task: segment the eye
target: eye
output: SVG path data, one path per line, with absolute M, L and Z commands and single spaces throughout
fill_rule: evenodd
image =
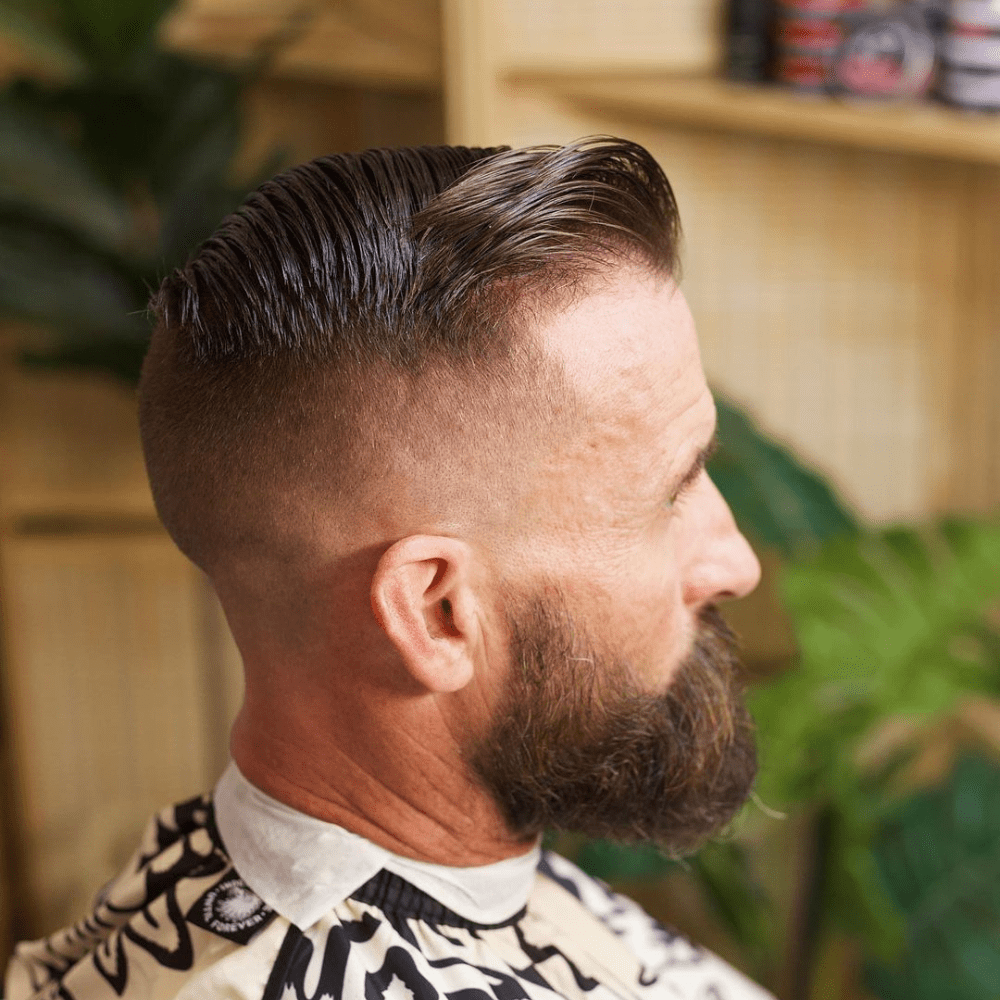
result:
M 675 495 L 673 499 L 668 499 L 663 502 L 663 508 L 671 512 L 675 512 L 682 504 L 687 494 L 687 490 L 682 490 Z
M 690 476 L 687 481 L 682 484 L 672 499 L 668 499 L 663 502 L 663 506 L 666 510 L 673 511 L 679 507 L 691 493 L 702 477 L 706 470 L 703 467 L 698 469 L 696 473 Z
M 663 501 L 662 506 L 665 510 L 672 512 L 676 511 L 683 502 L 688 491 L 687 486 L 678 491 L 673 497 Z

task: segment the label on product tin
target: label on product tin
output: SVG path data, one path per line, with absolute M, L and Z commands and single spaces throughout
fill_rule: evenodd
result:
M 830 52 L 783 50 L 778 53 L 776 59 L 775 76 L 781 82 L 802 90 L 817 91 L 826 89 L 830 65 L 832 61 L 834 53 Z
M 784 48 L 795 48 L 803 50 L 819 50 L 826 51 L 837 48 L 844 39 L 844 28 L 838 20 L 827 18 L 809 18 L 785 17 L 778 19 L 776 26 L 776 35 L 778 43 Z
M 954 28 L 945 35 L 942 41 L 942 59 L 951 65 L 965 67 L 978 67 L 990 69 L 1000 69 L 1000 31 L 978 26 L 964 31 L 959 28 Z
M 936 51 L 934 38 L 923 22 L 903 15 L 862 18 L 850 33 L 837 55 L 833 70 L 834 80 L 841 90 L 860 96 L 877 97 L 913 97 L 926 93 L 933 78 Z
M 958 25 L 988 27 L 1000 29 L 1000 4 L 991 0 L 953 0 L 948 11 L 952 28 Z
M 805 14 L 835 16 L 845 12 L 861 10 L 865 5 L 865 0 L 778 0 L 779 11 L 797 14 Z

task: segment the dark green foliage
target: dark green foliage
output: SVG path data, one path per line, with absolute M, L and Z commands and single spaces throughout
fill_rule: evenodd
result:
M 774 964 L 774 955 L 777 944 L 776 916 L 772 902 L 760 887 L 751 869 L 750 856 L 744 845 L 735 840 L 718 840 L 710 843 L 685 862 L 697 879 L 707 902 L 721 924 L 742 947 L 750 968 L 759 974 Z
M 868 987 L 885 1000 L 995 1000 L 1000 994 L 1000 769 L 994 763 L 968 756 L 960 761 L 945 786 L 912 797 L 888 816 L 875 837 L 874 850 L 878 873 L 885 890 L 903 917 L 908 947 L 895 964 L 870 962 L 867 969 Z
M 996 635 L 984 612 L 1000 595 L 1000 526 L 948 521 L 933 530 L 898 529 L 830 540 L 813 560 L 786 568 L 783 588 L 786 605 L 794 621 L 801 654 L 799 667 L 752 691 L 750 706 L 758 725 L 761 765 L 757 791 L 769 806 L 831 810 L 833 821 L 824 885 L 820 887 L 827 921 L 866 941 L 871 952 L 890 955 L 899 946 L 900 923 L 878 880 L 869 845 L 892 800 L 893 778 L 927 732 L 926 724 L 945 715 L 967 693 L 996 694 L 1000 685 Z M 865 744 L 884 723 L 901 719 L 914 721 L 914 736 L 894 755 L 866 767 L 861 762 Z
M 593 840 L 585 842 L 575 856 L 576 863 L 591 875 L 606 880 L 649 879 L 660 877 L 676 870 L 677 861 L 662 853 L 654 844 L 628 846 L 604 840 Z
M 232 183 L 229 174 L 239 138 L 238 100 L 246 78 L 159 49 L 154 34 L 170 3 L 165 0 L 134 0 L 130 3 L 107 3 L 102 0 L 51 0 L 32 4 L 0 0 L 0 26 L 13 31 L 37 54 L 63 70 L 56 84 L 16 79 L 0 96 L 0 133 L 6 137 L 0 152 L 0 313 L 29 321 L 56 337 L 53 349 L 25 356 L 26 362 L 107 370 L 128 384 L 135 384 L 149 334 L 145 312 L 148 298 L 166 272 L 183 263 L 187 256 L 242 199 L 248 188 Z
M 936 529 L 903 529 L 831 539 L 813 559 L 786 567 L 783 579 L 784 602 L 794 621 L 801 658 L 799 668 L 753 691 L 750 704 L 760 730 L 763 766 L 758 789 L 765 800 L 776 806 L 815 799 L 820 794 L 838 797 L 857 785 L 855 755 L 861 741 L 879 721 L 901 716 L 929 720 L 950 710 L 969 691 L 995 695 L 1000 689 L 1000 666 L 996 658 L 997 636 L 984 615 L 990 602 L 1000 597 L 1000 527 L 970 522 L 945 522 Z

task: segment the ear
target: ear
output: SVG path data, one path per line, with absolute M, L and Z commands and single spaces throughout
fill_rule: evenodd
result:
M 371 603 L 377 621 L 395 647 L 410 675 L 427 691 L 442 693 L 458 691 L 472 680 L 475 671 L 474 650 L 482 645 L 477 599 L 470 580 L 474 559 L 470 546 L 449 536 L 408 536 L 393 544 L 381 557 L 372 580 Z

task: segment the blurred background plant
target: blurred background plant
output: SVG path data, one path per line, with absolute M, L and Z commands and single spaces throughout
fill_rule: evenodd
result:
M 826 957 L 831 946 L 848 940 L 870 991 L 886 1000 L 995 997 L 1000 968 L 1000 771 L 988 756 L 967 756 L 938 770 L 936 787 L 928 789 L 926 761 L 958 707 L 972 697 L 994 706 L 1000 693 L 1000 636 L 989 610 L 1000 595 L 1000 529 L 988 522 L 954 521 L 876 531 L 861 524 L 826 481 L 761 431 L 735 406 L 719 398 L 721 448 L 710 469 L 742 527 L 759 548 L 783 560 L 780 591 L 797 640 L 798 655 L 771 676 L 756 679 L 749 698 L 759 727 L 762 767 L 755 798 L 729 835 L 679 863 L 648 849 L 560 837 L 556 845 L 593 873 L 633 890 L 670 892 L 683 881 L 693 884 L 742 964 L 790 1000 L 838 993 Z M 31 51 L 46 72 L 12 80 L 0 96 L 0 315 L 26 322 L 48 338 L 21 358 L 29 364 L 110 372 L 126 389 L 136 381 L 149 333 L 145 310 L 149 293 L 257 182 L 233 175 L 240 138 L 240 95 L 269 51 L 236 73 L 162 49 L 156 37 L 169 0 L 1 0 L 0 29 Z M 775 890 L 777 867 L 795 883 L 789 893 Z
M 259 180 L 233 177 L 233 164 L 240 140 L 239 94 L 267 56 L 265 52 L 240 72 L 230 72 L 161 48 L 156 33 L 173 0 L 131 0 L 127 3 L 98 0 L 5 0 L 0 6 L 0 30 L 20 43 L 44 71 L 10 81 L 0 98 L 0 312 L 46 331 L 51 343 L 24 356 L 26 361 L 42 365 L 107 370 L 127 383 L 135 383 L 149 334 L 145 312 L 149 295 L 169 269 L 182 263 L 190 252 Z M 272 172 L 276 161 L 261 168 L 260 179 Z

